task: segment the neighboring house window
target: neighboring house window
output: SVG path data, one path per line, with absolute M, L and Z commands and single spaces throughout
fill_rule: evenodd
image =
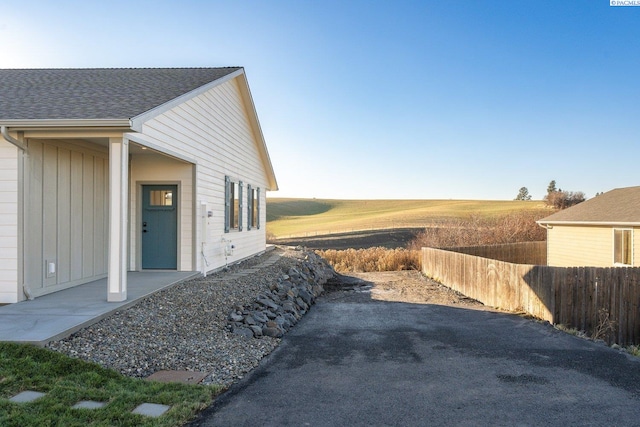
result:
M 242 199 L 242 193 L 243 185 L 242 181 L 235 182 L 228 175 L 225 179 L 225 232 L 229 232 L 231 230 L 235 230 L 242 231 L 242 210 L 243 206 Z
M 614 229 L 614 264 L 627 265 L 632 265 L 632 230 L 628 229 Z

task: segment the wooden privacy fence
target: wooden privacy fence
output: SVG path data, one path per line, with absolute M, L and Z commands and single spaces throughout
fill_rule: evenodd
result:
M 469 297 L 491 306 L 511 311 L 522 311 L 555 324 L 561 324 L 584 331 L 590 336 L 602 338 L 610 344 L 615 342 L 621 345 L 640 344 L 640 267 L 605 268 L 591 267 L 554 267 L 526 264 L 516 264 L 440 249 L 422 248 L 422 268 L 424 274 Z
M 497 260 L 518 264 L 547 265 L 547 246 L 545 241 L 539 241 L 537 242 L 527 242 L 507 244 L 502 244 L 479 246 L 456 247 L 446 248 L 446 250 Z

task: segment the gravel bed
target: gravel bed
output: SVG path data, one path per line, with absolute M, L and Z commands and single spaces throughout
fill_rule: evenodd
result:
M 280 343 L 280 339 L 268 337 L 249 339 L 227 331 L 227 317 L 234 307 L 245 305 L 253 301 L 259 293 L 265 291 L 291 268 L 303 261 L 305 252 L 278 249 L 229 267 L 226 271 L 182 283 L 149 296 L 130 308 L 120 311 L 64 339 L 51 342 L 46 347 L 70 356 L 94 362 L 132 377 L 144 377 L 161 370 L 184 370 L 210 373 L 202 383 L 228 386 L 253 368 Z M 262 268 L 243 277 L 233 278 L 228 276 L 245 269 L 259 266 L 274 256 L 280 256 L 275 264 Z

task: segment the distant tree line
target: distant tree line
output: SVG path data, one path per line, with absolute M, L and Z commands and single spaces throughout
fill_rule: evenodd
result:
M 515 199 L 516 200 L 531 200 L 532 196 L 530 195 L 528 190 L 527 187 L 521 187 L 518 194 Z
M 556 180 L 551 180 L 547 188 L 547 193 L 543 199 L 548 206 L 561 210 L 582 202 L 586 199 L 584 193 L 580 191 L 564 191 L 556 187 Z M 532 198 L 527 187 L 521 187 L 515 199 L 515 200 L 526 201 Z
M 552 179 L 547 188 L 547 193 L 544 200 L 548 205 L 556 209 L 564 209 L 585 201 L 585 194 L 580 191 L 572 192 L 574 191 L 565 191 L 556 188 L 556 181 Z

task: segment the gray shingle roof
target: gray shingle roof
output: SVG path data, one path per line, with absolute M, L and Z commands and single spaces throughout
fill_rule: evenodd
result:
M 540 220 L 539 223 L 598 223 L 640 224 L 640 186 L 615 189 L 593 198 L 574 206 L 558 212 Z
M 119 69 L 0 69 L 0 120 L 41 120 L 112 119 L 130 119 L 191 91 L 241 69 L 240 67 L 226 67 L 224 68 L 141 68 Z

